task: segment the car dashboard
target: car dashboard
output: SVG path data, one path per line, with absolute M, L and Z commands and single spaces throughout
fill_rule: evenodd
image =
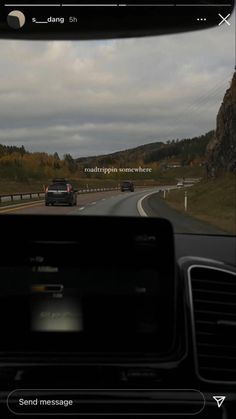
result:
M 235 236 L 218 236 L 175 234 L 169 220 L 154 218 L 110 217 L 6 216 L 0 218 L 7 234 L 2 234 L 0 298 L 1 339 L 0 356 L 1 409 L 5 417 L 12 417 L 16 414 L 34 414 L 93 415 L 156 415 L 160 416 L 173 415 L 196 416 L 202 418 L 234 418 L 236 410 L 236 347 L 235 343 L 236 311 L 235 307 L 236 285 Z M 59 398 L 65 401 L 70 397 L 72 405 L 20 405 L 19 400 L 35 400 L 36 396 L 51 401 Z M 217 397 L 223 397 L 223 403 L 218 408 Z

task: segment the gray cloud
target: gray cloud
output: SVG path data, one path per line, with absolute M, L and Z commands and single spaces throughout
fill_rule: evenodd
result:
M 234 20 L 232 16 L 230 28 L 226 25 L 209 30 L 184 34 L 138 39 L 84 42 L 46 42 L 0 41 L 0 143 L 25 145 L 28 150 L 67 153 L 80 156 L 110 152 L 158 140 L 165 141 L 169 139 L 188 137 L 203 134 L 214 127 L 216 114 L 232 75 L 234 64 L 233 54 L 234 42 Z

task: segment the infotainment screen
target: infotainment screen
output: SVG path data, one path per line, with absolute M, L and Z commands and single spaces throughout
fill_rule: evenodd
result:
M 12 332 L 12 338 L 4 340 L 3 346 L 7 349 L 28 349 L 36 351 L 97 352 L 147 352 L 157 352 L 170 346 L 172 339 L 172 323 L 168 329 L 162 319 L 172 318 L 174 303 L 172 292 L 171 299 L 164 294 L 162 281 L 168 279 L 161 276 L 157 270 L 151 269 L 137 270 L 133 268 L 127 273 L 119 267 L 115 270 L 111 268 L 101 270 L 97 267 L 86 271 L 82 269 L 63 269 L 51 278 L 47 275 L 32 273 L 28 271 L 27 276 L 35 285 L 28 284 L 28 290 L 25 294 L 13 292 L 1 297 L 1 319 L 8 310 L 7 322 L 6 317 L 2 326 L 6 336 L 10 328 Z M 12 276 L 20 278 L 27 273 L 21 268 L 10 272 Z M 63 289 L 59 291 L 48 291 L 48 286 L 54 288 Z
M 46 227 L 50 223 L 50 230 L 46 228 L 43 241 L 39 224 L 36 234 L 38 239 L 31 243 L 30 236 L 21 247 L 22 259 L 28 259 L 28 266 L 2 266 L 0 274 L 5 280 L 1 294 L 0 319 L 2 333 L 6 337 L 11 329 L 10 338 L 2 340 L 0 350 L 40 352 L 107 353 L 158 353 L 171 351 L 174 341 L 174 332 L 175 290 L 176 286 L 175 277 L 172 230 L 168 221 L 153 219 L 121 219 L 119 225 L 112 218 L 106 221 L 108 228 L 101 233 L 101 223 L 97 223 L 93 217 L 82 223 L 78 218 L 76 231 L 80 231 L 79 240 L 75 241 L 69 225 L 72 218 L 68 217 L 60 232 L 61 236 L 68 239 L 61 242 L 55 238 L 56 229 L 58 221 L 45 218 L 43 221 Z M 90 239 L 87 231 L 88 224 L 96 239 Z M 123 240 L 122 228 L 127 229 L 126 240 Z M 15 225 L 16 229 L 23 229 L 22 225 Z

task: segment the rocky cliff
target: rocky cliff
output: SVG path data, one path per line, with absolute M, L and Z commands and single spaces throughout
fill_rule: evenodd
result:
M 232 172 L 236 172 L 236 73 L 235 71 L 230 87 L 226 92 L 217 116 L 216 125 L 216 130 L 213 138 L 208 145 L 207 151 L 208 157 L 208 169 L 211 174 L 216 174 L 223 169 L 224 170 Z

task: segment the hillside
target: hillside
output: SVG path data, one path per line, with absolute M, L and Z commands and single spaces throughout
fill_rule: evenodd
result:
M 157 164 L 163 166 L 176 163 L 180 166 L 197 165 L 202 164 L 205 160 L 205 156 L 207 145 L 213 139 L 214 132 L 210 131 L 204 135 L 197 137 L 178 140 L 173 140 L 166 143 L 160 142 L 151 143 L 122 151 L 104 155 L 80 158 L 76 159 L 77 162 L 84 167 L 94 167 L 96 166 L 107 167 L 111 166 L 116 167 L 120 167 L 136 165 L 144 165 Z
M 212 138 L 208 144 L 206 151 L 206 176 L 199 184 L 195 185 L 187 190 L 185 189 L 171 191 L 166 198 L 166 203 L 180 212 L 185 212 L 184 205 L 185 195 L 186 191 L 188 195 L 188 215 L 197 218 L 215 226 L 228 233 L 236 235 L 236 215 L 235 211 L 236 205 L 236 140 L 236 72 L 234 74 L 230 87 L 225 94 L 216 119 L 216 129 Z
M 227 173 L 223 176 L 220 176 L 214 179 L 204 179 L 199 183 L 188 189 L 184 188 L 179 190 L 172 190 L 166 197 L 165 202 L 173 208 L 185 214 L 184 205 L 185 193 L 187 189 L 188 199 L 188 215 L 211 224 L 216 227 L 227 233 L 236 235 L 236 218 L 235 214 L 236 202 L 235 175 L 232 173 Z
M 149 173 L 136 173 L 131 176 L 136 180 L 163 183 L 172 183 L 179 177 L 188 176 L 202 177 L 204 170 L 203 162 L 205 161 L 205 154 L 207 145 L 213 136 L 213 130 L 204 135 L 190 139 L 174 140 L 164 143 L 160 141 L 143 145 L 138 147 L 108 154 L 74 159 L 70 154 L 66 154 L 63 158 L 59 158 L 58 153 L 51 154 L 39 152 L 30 152 L 25 150 L 24 146 L 18 147 L 16 146 L 0 145 L 0 178 L 4 183 L 4 179 L 15 182 L 34 182 L 43 181 L 47 182 L 51 177 L 65 177 L 89 181 L 90 178 L 95 179 L 119 181 L 130 176 L 128 173 L 112 173 L 108 175 L 101 173 L 89 173 L 85 172 L 84 168 L 105 167 L 125 168 L 140 167 L 138 166 L 149 168 Z M 172 168 L 171 173 L 168 169 Z
M 208 169 L 209 175 L 217 175 L 221 170 L 229 172 L 236 172 L 236 71 L 233 76 L 231 84 L 225 95 L 217 116 L 215 133 L 207 148 L 208 158 Z
M 143 161 L 146 155 L 150 153 L 155 153 L 159 150 L 166 146 L 163 142 L 154 142 L 156 143 L 151 143 L 139 146 L 134 148 L 112 153 L 110 154 L 93 156 L 80 158 L 77 158 L 76 161 L 80 164 L 84 166 L 94 166 L 94 164 L 101 166 L 113 166 L 118 164 L 118 166 L 123 166 L 127 164 L 131 164 L 135 163 L 139 161 Z
M 79 169 L 77 164 L 71 156 L 70 154 L 65 154 L 62 160 L 59 158 L 58 153 L 50 154 L 43 152 L 30 152 L 25 150 L 24 146 L 18 147 L 16 146 L 0 145 L 0 178 L 1 180 L 5 179 L 19 182 L 45 180 L 55 177 L 67 177 L 79 175 Z

